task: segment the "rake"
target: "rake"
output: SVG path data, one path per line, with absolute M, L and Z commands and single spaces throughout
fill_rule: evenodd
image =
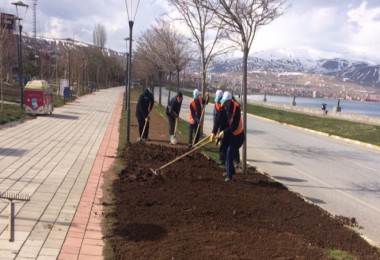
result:
M 210 141 L 208 141 L 196 147 L 182 155 L 171 161 L 162 166 L 157 169 L 154 169 L 150 168 L 150 171 L 155 175 L 159 175 L 159 171 L 160 171 L 165 168 L 179 160 L 190 154 L 206 145 L 210 143 Z M 209 137 L 210 136 L 206 137 L 209 138 Z

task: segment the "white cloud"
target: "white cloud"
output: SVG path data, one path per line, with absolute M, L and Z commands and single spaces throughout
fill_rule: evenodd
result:
M 253 51 L 257 51 L 274 48 L 291 48 L 309 46 L 326 51 L 354 51 L 380 61 L 380 54 L 377 49 L 380 44 L 380 15 L 380 0 L 376 5 L 372 0 L 370 5 L 368 1 L 350 0 L 352 1 L 310 1 L 294 0 L 292 5 L 283 16 L 273 22 L 265 27 L 260 29 L 254 42 Z
M 380 41 L 379 37 L 380 33 L 380 7 L 374 8 L 368 8 L 366 1 L 358 7 L 351 10 L 347 13 L 348 21 L 351 25 L 350 42 L 353 44 L 349 47 L 352 49 L 363 53 L 367 53 L 375 55 L 379 55 L 378 53 L 378 49 L 380 45 Z

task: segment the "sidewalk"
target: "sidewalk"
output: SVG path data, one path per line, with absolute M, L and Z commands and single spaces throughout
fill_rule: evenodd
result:
M 0 131 L 0 192 L 8 191 L 31 195 L 29 202 L 15 202 L 15 225 L 14 242 L 8 242 L 8 204 L 7 200 L 0 199 L 0 259 L 102 259 L 102 250 L 103 246 L 100 223 L 101 207 L 99 200 L 102 196 L 100 188 L 102 183 L 101 174 L 109 168 L 117 149 L 119 120 L 122 107 L 122 97 L 123 87 L 103 90 L 81 98 L 61 108 L 57 108 L 51 116 L 42 116 L 14 127 L 5 129 Z

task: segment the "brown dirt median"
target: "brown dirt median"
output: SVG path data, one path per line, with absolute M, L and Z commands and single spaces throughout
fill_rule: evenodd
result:
M 380 259 L 379 251 L 368 244 L 356 233 L 345 226 L 345 218 L 332 218 L 328 213 L 313 205 L 306 202 L 296 194 L 289 191 L 282 185 L 253 170 L 247 174 L 238 174 L 233 182 L 225 183 L 222 174 L 224 170 L 200 153 L 191 154 L 162 171 L 160 176 L 153 175 L 149 169 L 155 169 L 189 150 L 168 145 L 167 123 L 165 118 L 152 112 L 150 137 L 153 141 L 142 144 L 130 144 L 124 151 L 124 168 L 109 187 L 114 198 L 104 204 L 112 206 L 105 216 L 107 220 L 112 220 L 113 224 L 104 234 L 111 248 L 106 257 L 114 259 L 296 259 L 331 259 L 327 252 L 332 249 L 346 252 L 355 259 Z M 132 110 L 132 140 L 137 137 L 136 121 Z

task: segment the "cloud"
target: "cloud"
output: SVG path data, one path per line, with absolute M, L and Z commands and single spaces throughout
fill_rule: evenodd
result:
M 335 51 L 348 50 L 362 53 L 372 57 L 380 56 L 378 49 L 380 43 L 380 1 L 370 0 L 289 0 L 291 6 L 287 9 L 285 14 L 268 25 L 259 29 L 251 52 L 274 48 L 285 48 L 309 46 L 326 51 Z M 65 38 L 69 37 L 78 40 L 91 43 L 93 30 L 96 24 L 103 24 L 107 30 L 107 41 L 106 46 L 118 51 L 125 51 L 125 41 L 122 39 L 129 36 L 129 28 L 125 0 L 62 0 L 58 1 L 44 0 L 39 0 L 37 6 L 37 34 L 49 37 Z M 133 37 L 137 38 L 140 34 L 151 26 L 158 17 L 167 16 L 175 16 L 175 12 L 169 5 L 167 0 L 140 0 L 133 29 Z M 22 0 L 30 5 L 27 15 L 24 21 L 24 31 L 31 34 L 33 30 L 32 7 L 33 0 Z M 10 4 L 15 0 L 0 0 L 0 10 L 10 13 L 15 13 L 15 8 Z M 138 0 L 127 0 L 128 3 L 133 3 L 132 9 L 136 8 Z M 184 26 L 179 24 L 177 28 L 184 32 Z
M 350 25 L 351 32 L 349 37 L 351 43 L 350 48 L 357 51 L 365 53 L 369 53 L 374 55 L 378 55 L 378 48 L 380 45 L 380 41 L 379 37 L 380 33 L 380 7 L 369 8 L 367 2 L 363 2 L 359 7 L 351 9 L 347 13 L 348 18 L 348 22 Z
M 291 6 L 284 15 L 268 25 L 260 29 L 254 42 L 254 50 L 258 51 L 270 48 L 291 48 L 309 46 L 326 51 L 354 51 L 372 57 L 377 57 L 380 61 L 380 55 L 377 50 L 380 45 L 380 37 L 378 37 L 380 30 L 380 1 L 376 4 L 365 1 L 330 1 L 332 0 L 324 1 L 310 1 L 294 0 Z

